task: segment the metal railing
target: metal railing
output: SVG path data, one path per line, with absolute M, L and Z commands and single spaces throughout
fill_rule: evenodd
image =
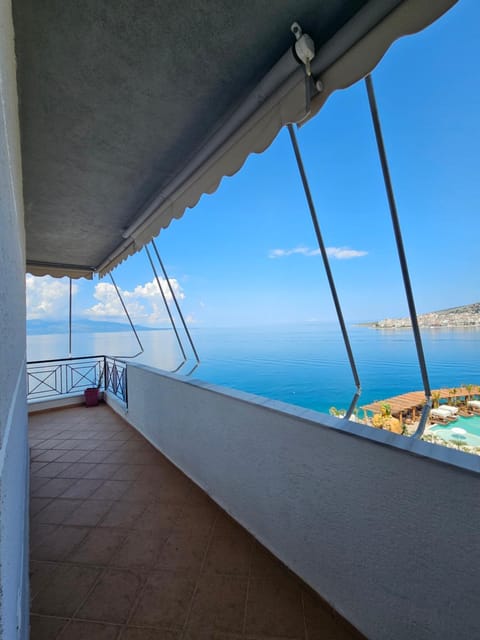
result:
M 127 404 L 128 404 L 127 370 L 127 366 L 125 362 L 116 358 L 105 356 L 104 359 L 105 364 L 104 369 L 104 387 L 106 391 L 111 392 L 118 398 Z
M 85 389 L 95 387 L 102 391 L 110 392 L 127 404 L 128 397 L 127 388 L 127 372 L 126 363 L 118 359 L 103 355 L 96 356 L 85 356 L 33 361 L 27 362 L 27 400 L 44 400 L 82 393 Z

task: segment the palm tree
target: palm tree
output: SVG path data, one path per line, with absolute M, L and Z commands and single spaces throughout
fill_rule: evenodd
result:
M 433 408 L 437 409 L 439 407 L 439 403 L 441 395 L 440 391 L 434 391 L 433 393 L 432 391 Z
M 464 386 L 466 390 L 468 395 L 466 398 L 466 403 L 468 407 L 468 400 L 470 400 L 471 399 L 474 387 L 474 385 L 472 384 L 468 384 Z
M 453 388 L 449 390 L 449 392 L 452 397 L 452 403 L 455 407 L 457 403 L 456 400 L 456 395 L 458 390 L 455 388 Z

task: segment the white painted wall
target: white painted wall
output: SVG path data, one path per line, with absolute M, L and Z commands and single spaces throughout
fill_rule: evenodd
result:
M 443 639 L 470 640 L 480 636 L 479 616 L 480 588 L 480 509 L 479 492 L 480 458 L 351 423 L 262 398 L 166 374 L 138 365 L 128 365 L 129 408 L 126 418 L 221 505 L 370 639 Z
M 28 463 L 25 364 L 25 277 L 24 232 L 21 169 L 13 29 L 10 0 L 1 0 L 0 5 L 0 377 L 0 639 L 13 640 L 28 637 L 28 518 Z

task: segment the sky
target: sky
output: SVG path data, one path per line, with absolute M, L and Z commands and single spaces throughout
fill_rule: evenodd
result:
M 478 81 L 480 3 L 476 0 L 461 0 L 452 10 L 423 32 L 396 41 L 374 71 L 373 78 L 418 314 L 480 301 L 480 273 L 477 262 L 480 234 L 480 177 L 478 172 L 480 141 L 480 87 Z M 161 232 L 156 242 L 187 321 L 194 326 L 234 326 L 335 321 L 334 309 L 287 131 L 283 129 L 267 152 L 249 157 L 240 172 L 223 180 L 215 194 L 203 196 L 198 205 Z M 332 95 L 318 115 L 298 130 L 298 138 L 337 288 L 347 322 L 359 322 L 404 316 L 408 313 L 365 89 L 364 81 Z M 135 323 L 165 327 L 167 316 L 145 252 L 133 256 L 114 270 L 114 276 Z M 76 280 L 73 285 L 73 316 L 101 320 L 126 321 L 109 276 L 101 280 Z M 62 319 L 68 312 L 68 280 L 27 276 L 27 318 Z M 165 281 L 161 280 L 167 299 L 171 297 Z

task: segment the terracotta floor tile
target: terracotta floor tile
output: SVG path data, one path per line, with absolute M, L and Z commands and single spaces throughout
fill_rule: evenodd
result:
M 31 495 L 35 497 L 42 497 L 55 498 L 59 497 L 76 482 L 72 479 L 57 478 L 53 479 L 41 478 L 46 481 L 41 483 L 40 486 L 34 487 L 33 482 L 35 479 L 31 477 Z
M 34 495 L 37 490 L 42 486 L 51 481 L 49 480 L 51 479 L 40 477 L 30 476 L 30 495 Z
M 48 463 L 46 462 L 31 462 L 30 465 L 30 473 L 32 478 L 37 478 L 48 477 L 50 476 L 43 476 L 39 475 L 40 470 L 45 467 Z
M 32 548 L 41 542 L 53 533 L 60 525 L 57 525 L 38 523 L 35 522 L 30 524 L 30 528 L 29 532 L 30 536 L 30 548 Z
M 158 453 L 153 451 L 152 452 L 140 451 L 134 451 L 130 453 L 129 459 L 131 464 L 147 465 L 154 464 L 157 462 L 159 455 Z
M 48 497 L 30 497 L 30 515 L 32 518 L 51 502 L 52 498 Z
M 243 575 L 248 576 L 250 571 L 250 567 L 254 540 L 248 533 L 237 525 L 237 529 L 228 535 L 222 535 L 214 533 L 205 563 L 204 572 L 211 572 L 221 574 Z
M 210 575 L 205 575 L 199 580 L 194 598 L 190 615 L 188 620 L 187 629 L 190 635 L 197 630 L 202 630 L 212 632 L 242 633 L 245 614 L 245 607 L 248 579 L 243 577 Z
M 78 441 L 77 441 L 70 439 L 63 439 L 61 440 L 57 440 L 55 446 L 54 444 L 52 448 L 57 449 L 62 451 L 69 450 L 73 450 L 79 448 L 77 447 Z
M 88 425 L 88 428 L 83 427 L 83 428 L 73 432 L 71 435 L 72 439 L 80 440 L 103 439 L 103 433 L 99 432 L 99 430 L 92 429 L 89 421 L 83 423 Z
M 67 623 L 67 619 L 49 617 L 37 615 L 31 615 L 30 620 L 30 640 L 56 640 L 61 629 Z
M 304 590 L 303 595 L 305 621 L 308 640 L 354 640 L 360 637 L 357 633 L 349 629 L 343 620 L 337 616 L 314 593 L 308 590 Z
M 91 439 L 86 440 L 73 440 L 74 444 L 72 447 L 76 450 L 84 451 L 85 453 L 96 449 L 98 445 L 96 440 Z
M 117 441 L 113 441 L 109 439 L 105 439 L 107 440 L 97 441 L 95 443 L 95 447 L 92 447 L 99 451 L 111 452 L 116 450 L 120 447 L 121 443 Z
M 32 521 L 50 524 L 62 524 L 65 519 L 75 510 L 76 510 L 82 501 L 69 499 L 55 498 L 34 517 Z
M 65 628 L 58 638 L 58 640 L 116 640 L 120 627 L 114 625 L 72 620 Z
M 44 477 L 53 478 L 57 477 L 62 471 L 65 471 L 69 467 L 71 463 L 65 462 L 52 462 L 44 465 L 41 462 L 42 466 L 36 470 L 32 470 L 32 475 L 40 477 Z
M 228 515 L 220 510 L 217 518 L 215 522 L 214 535 L 219 536 L 224 536 L 233 535 L 237 532 L 238 528 L 242 528 L 241 525 Z
M 106 480 L 108 479 L 112 479 L 116 472 L 118 471 L 119 465 L 115 464 L 99 463 L 92 468 L 84 477 L 87 478 L 102 479 Z
M 195 507 L 197 506 L 184 505 L 176 523 L 175 528 L 180 530 L 202 532 L 206 534 L 210 533 L 211 530 L 220 511 L 218 507 L 209 506 Z
M 61 451 L 53 449 L 32 449 L 31 454 L 31 460 L 38 463 L 43 462 L 51 462 L 56 460 L 62 455 Z
M 145 482 L 136 481 L 131 484 L 131 486 L 125 494 L 124 494 L 122 499 L 126 501 L 141 502 L 151 503 L 156 497 L 158 492 L 157 488 L 153 485 Z
M 194 591 L 195 581 L 181 573 L 165 572 L 154 572 L 148 576 L 145 589 L 130 621 L 132 626 L 148 626 L 163 629 L 180 630 L 184 625 Z
M 173 477 L 177 477 L 178 471 L 174 468 L 172 464 L 164 460 L 160 460 L 156 465 L 145 465 L 139 466 L 140 470 L 138 478 L 140 481 L 158 484 L 167 484 Z
M 142 471 L 142 465 L 122 464 L 111 477 L 112 480 L 136 480 L 141 475 Z
M 95 468 L 96 464 L 94 463 L 84 462 L 83 460 L 71 464 L 64 470 L 59 473 L 57 477 L 72 478 L 82 478 L 86 477 L 88 472 Z
M 103 461 L 109 463 L 131 463 L 130 453 L 128 451 L 118 450 L 109 452 L 105 451 L 101 452 L 95 452 L 97 453 L 101 453 L 105 455 Z
M 131 529 L 135 523 L 146 509 L 146 505 L 142 503 L 131 503 L 119 501 L 115 502 L 110 510 L 98 525 L 102 527 L 113 527 Z
M 89 463 L 95 463 L 97 464 L 105 461 L 106 457 L 107 459 L 110 454 L 106 451 L 92 450 L 85 453 L 82 458 L 82 462 Z
M 109 569 L 103 574 L 90 595 L 77 613 L 76 617 L 91 620 L 96 620 L 121 624 L 126 622 L 142 582 L 140 577 L 132 571 L 116 569 Z
M 58 444 L 62 444 L 64 441 L 59 439 L 55 439 L 51 438 L 52 437 L 48 435 L 46 439 L 36 445 L 36 448 L 47 449 L 55 448 Z
M 111 480 L 99 481 L 102 483 L 95 492 L 91 495 L 91 499 L 119 500 L 131 486 L 131 482 L 127 481 Z
M 103 481 L 94 479 L 84 479 L 82 478 L 77 480 L 73 480 L 73 484 L 71 484 L 68 488 L 61 496 L 63 498 L 82 499 L 86 499 L 90 497 L 101 485 Z
M 59 526 L 51 533 L 43 537 L 39 543 L 32 546 L 31 553 L 31 558 L 35 560 L 52 561 L 61 561 L 69 555 L 78 544 L 80 544 L 89 531 L 88 528 Z
M 254 578 L 250 579 L 246 617 L 246 632 L 251 634 L 284 636 L 291 637 L 304 637 L 304 622 L 302 598 L 302 591 L 300 585 L 293 577 L 288 576 L 283 579 L 277 577 L 273 579 L 258 579 Z
M 128 627 L 120 634 L 119 640 L 180 640 L 180 632 L 176 632 L 167 630 L 157 630 L 135 627 Z
M 285 566 L 272 554 L 259 543 L 255 541 L 253 548 L 251 570 L 251 577 L 260 578 L 273 578 L 278 577 L 283 578 L 287 575 L 289 575 Z
M 155 448 L 145 440 L 130 440 L 123 443 L 121 447 L 122 450 L 130 452 L 134 451 L 141 452 L 156 452 Z
M 77 450 L 68 450 L 63 452 L 57 460 L 59 462 L 70 462 L 72 463 L 77 462 L 85 456 L 85 451 Z
M 226 633 L 218 631 L 206 629 L 187 629 L 183 635 L 181 640 L 285 640 L 285 638 L 276 639 L 271 637 L 265 638 L 246 636 L 242 634 L 230 633 L 231 632 Z
M 110 563 L 112 566 L 137 570 L 141 572 L 150 571 L 155 565 L 156 561 L 170 534 L 170 530 L 166 531 L 150 532 L 138 531 L 130 532 L 124 540 L 123 543 L 111 559 Z
M 82 567 L 74 565 L 61 565 L 55 573 L 51 581 L 34 599 L 32 603 L 32 612 L 36 613 L 53 615 L 61 617 L 70 617 L 85 598 L 93 585 L 99 574 L 98 570 L 88 567 Z
M 110 509 L 114 503 L 111 501 L 89 500 L 84 500 L 64 521 L 64 525 L 87 526 L 95 527 Z
M 83 540 L 80 545 L 76 547 L 68 557 L 68 561 L 79 564 L 81 563 L 106 566 L 108 565 L 114 553 L 116 553 L 125 538 L 125 533 L 112 529 L 95 528 L 91 530 Z
M 135 521 L 133 525 L 135 529 L 147 531 L 155 531 L 172 529 L 177 521 L 180 513 L 180 507 L 175 505 L 155 504 L 150 504 L 147 507 L 139 518 Z M 128 504 L 139 504 L 141 503 L 126 503 Z
M 187 499 L 190 492 L 190 487 L 185 483 L 176 485 L 172 485 L 168 482 L 155 488 L 154 498 L 156 502 L 167 504 L 183 504 L 187 503 Z
M 58 567 L 57 563 L 50 563 L 34 561 L 31 561 L 29 566 L 30 584 L 30 599 L 32 600 L 41 590 L 45 588 L 52 579 L 54 574 Z
M 350 640 L 357 638 L 347 625 L 288 572 L 284 566 L 223 511 L 204 492 L 105 405 L 90 410 L 83 407 L 30 417 L 32 470 L 31 483 L 31 560 L 32 640 L 56 639 L 61 631 L 60 640 L 259 640 Z
M 209 534 L 180 531 L 173 531 L 164 545 L 158 557 L 156 564 L 158 569 L 165 569 L 175 571 L 184 571 L 193 577 L 197 575 L 203 562 L 209 541 Z

